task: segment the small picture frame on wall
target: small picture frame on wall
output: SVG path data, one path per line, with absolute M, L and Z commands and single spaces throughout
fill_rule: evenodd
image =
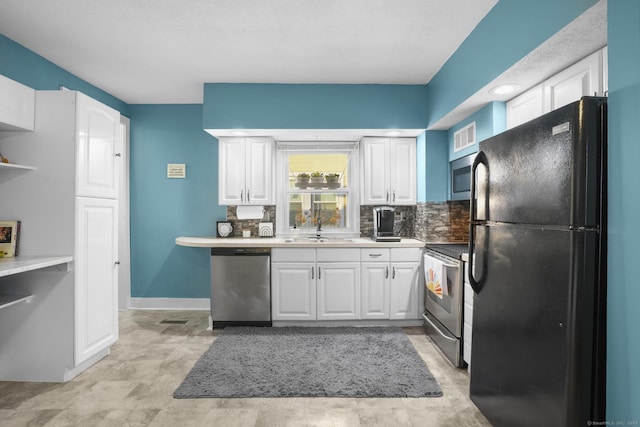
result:
M 217 221 L 216 224 L 216 233 L 217 237 L 222 238 L 234 237 L 233 236 L 233 232 L 234 228 L 232 222 L 228 221 Z

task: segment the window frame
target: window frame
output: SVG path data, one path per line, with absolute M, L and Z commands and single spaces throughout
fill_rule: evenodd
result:
M 293 224 L 289 224 L 289 197 L 290 193 L 307 194 L 331 194 L 338 193 L 347 194 L 347 216 L 344 221 L 351 227 L 339 228 L 323 228 L 321 234 L 326 237 L 358 237 L 360 233 L 360 194 L 359 147 L 357 142 L 346 141 L 321 143 L 315 141 L 311 143 L 307 142 L 292 142 L 288 141 L 284 143 L 278 143 L 276 157 L 277 162 L 276 167 L 276 235 L 284 237 L 292 236 Z M 329 154 L 331 153 L 344 153 L 348 154 L 347 168 L 349 177 L 347 191 L 343 189 L 338 191 L 329 189 L 309 190 L 296 190 L 289 187 L 289 175 L 288 154 Z M 317 235 L 315 229 L 301 229 L 298 230 L 298 237 L 309 237 Z

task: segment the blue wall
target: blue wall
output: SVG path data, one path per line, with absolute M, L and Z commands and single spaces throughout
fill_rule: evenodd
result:
M 120 100 L 79 78 L 1 34 L 0 35 L 0 74 L 37 90 L 57 90 L 62 86 L 79 91 L 119 111 L 122 115 L 129 116 L 128 105 Z
M 215 221 L 225 219 L 226 209 L 218 205 L 217 183 L 218 167 L 217 140 L 202 130 L 202 105 L 131 105 L 131 145 L 130 149 L 131 169 L 131 253 L 132 297 L 208 298 L 210 294 L 209 287 L 209 253 L 206 249 L 175 246 L 176 236 L 215 236 Z M 186 163 L 186 177 L 182 179 L 167 179 L 167 163 Z
M 449 148 L 448 157 L 449 161 L 455 160 L 478 151 L 478 147 L 477 143 L 504 131 L 506 128 L 506 104 L 503 102 L 492 102 L 487 105 L 452 127 L 447 132 L 447 136 L 449 143 Z M 475 121 L 476 123 L 476 144 L 454 153 L 454 133 L 466 126 Z
M 614 0 L 608 2 L 609 86 L 609 215 L 608 316 L 607 420 L 623 422 L 640 421 L 640 282 L 637 274 L 638 256 L 637 246 L 640 239 L 640 230 L 637 223 L 640 216 L 640 179 L 638 173 L 638 160 L 640 156 L 640 145 L 638 135 L 638 119 L 640 115 L 640 38 L 640 3 L 636 0 Z
M 541 0 L 533 1 L 511 0 L 500 0 L 478 25 L 428 84 L 428 93 L 427 104 L 429 125 L 436 122 L 511 66 L 598 1 L 596 0 Z
M 426 129 L 426 85 L 386 85 L 310 84 L 236 84 L 206 83 L 204 87 L 204 109 L 203 124 L 205 129 L 233 129 L 237 128 L 256 129 L 381 129 L 393 128 Z

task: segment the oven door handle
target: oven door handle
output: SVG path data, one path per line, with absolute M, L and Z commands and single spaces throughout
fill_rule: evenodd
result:
M 423 313 L 423 317 L 439 334 L 445 339 L 452 342 L 456 342 L 457 340 L 456 338 L 452 338 L 448 336 L 440 330 L 440 328 L 431 321 L 426 314 Z

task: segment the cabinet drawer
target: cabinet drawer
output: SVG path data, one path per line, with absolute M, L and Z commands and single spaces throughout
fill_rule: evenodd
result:
M 390 251 L 391 262 L 399 261 L 403 261 L 420 262 L 423 252 L 422 248 L 392 248 Z
M 364 248 L 360 250 L 360 261 L 366 262 L 369 261 L 383 261 L 388 262 L 390 259 L 390 249 L 386 248 Z
M 322 249 L 317 249 L 317 262 L 343 262 L 360 261 L 360 250 L 357 248 L 326 248 Z
M 293 248 L 273 248 L 271 252 L 271 262 L 315 262 L 315 249 Z

